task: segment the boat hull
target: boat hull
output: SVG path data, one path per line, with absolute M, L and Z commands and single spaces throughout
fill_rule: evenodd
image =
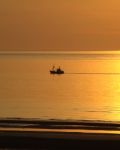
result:
M 62 71 L 54 71 L 50 70 L 50 73 L 53 74 L 64 74 L 64 71 L 60 70 Z

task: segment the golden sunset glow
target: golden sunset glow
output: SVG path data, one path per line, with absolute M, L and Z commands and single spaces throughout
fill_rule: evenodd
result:
M 32 149 L 68 149 L 80 149 L 83 145 L 85 150 L 87 145 L 90 150 L 94 150 L 95 142 L 102 140 L 102 143 L 97 143 L 96 149 L 103 145 L 103 149 L 108 140 L 112 145 L 112 140 L 116 142 L 118 139 L 120 147 L 120 18 L 120 0 L 34 0 L 0 0 L 0 149 L 15 149 L 19 148 Z M 113 147 L 118 147 L 118 143 L 114 143 Z M 108 144 L 106 149 L 109 149 Z
M 120 11 L 119 7 L 120 3 L 119 0 L 103 0 L 99 1 L 93 0 L 86 0 L 82 1 L 76 0 L 51 0 L 53 1 L 47 0 L 24 0 L 19 1 L 13 0 L 1 0 L 0 3 L 0 50 L 120 50 L 120 41 L 119 43 L 120 36 Z

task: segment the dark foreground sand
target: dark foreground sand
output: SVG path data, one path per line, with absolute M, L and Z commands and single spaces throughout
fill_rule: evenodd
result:
M 45 150 L 54 149 L 75 149 L 73 150 L 78 149 L 99 149 L 97 148 L 103 149 L 107 148 L 108 149 L 110 148 L 117 149 L 115 148 L 119 149 L 120 147 L 120 135 L 112 134 L 106 134 L 80 133 L 53 132 L 38 132 L 22 131 L 0 131 L 0 148 L 6 149 L 4 148 L 17 149 L 47 149 Z
M 111 149 L 120 149 L 120 133 L 120 124 L 118 123 L 114 124 L 110 123 L 103 123 L 97 122 L 97 123 L 80 121 L 78 122 L 51 121 L 41 121 L 37 120 L 5 119 L 0 119 L 0 149 L 4 150 L 8 149 L 12 150 L 17 149 L 32 149 L 53 150 L 74 149 L 72 150 L 81 149 Z M 81 132 L 80 129 L 90 130 L 95 131 L 90 133 L 86 132 Z M 102 131 L 102 133 L 95 132 L 98 131 Z M 106 130 L 108 132 L 103 132 Z M 79 132 L 75 131 L 79 130 Z M 113 133 L 111 132 L 114 131 Z

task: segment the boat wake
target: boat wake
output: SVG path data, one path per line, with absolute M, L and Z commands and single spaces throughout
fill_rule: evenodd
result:
M 95 72 L 94 73 L 90 73 L 86 72 L 88 73 L 82 72 L 75 72 L 77 73 L 73 72 L 75 73 L 64 73 L 67 74 L 82 74 L 86 75 L 84 74 L 93 75 L 95 74 L 98 75 L 96 74 L 101 75 L 120 75 L 120 73 L 101 73 L 103 72 L 99 73 Z

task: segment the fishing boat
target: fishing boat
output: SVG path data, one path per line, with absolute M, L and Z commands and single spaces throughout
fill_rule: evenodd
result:
M 63 69 L 62 71 L 60 67 L 56 69 L 55 69 L 54 65 L 51 71 L 50 69 L 50 73 L 53 74 L 64 74 L 64 72 Z

